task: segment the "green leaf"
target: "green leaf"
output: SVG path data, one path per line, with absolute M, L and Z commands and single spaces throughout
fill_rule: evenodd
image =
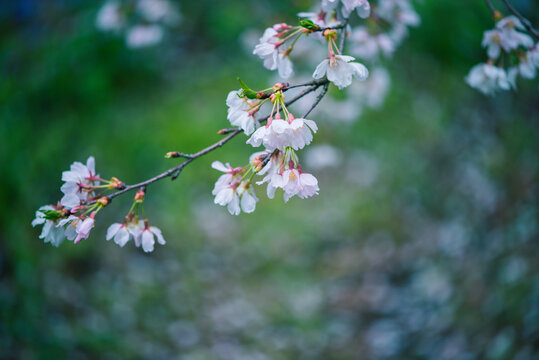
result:
M 48 220 L 56 220 L 60 218 L 61 217 L 60 212 L 59 212 L 55 210 L 46 210 L 41 212 L 44 214 L 44 218 Z
M 242 92 L 244 96 L 250 99 L 256 99 L 257 93 L 257 92 L 251 89 L 238 77 L 239 78 L 237 78 L 243 91 Z
M 300 26 L 309 30 L 318 30 L 319 28 L 319 26 L 314 24 L 313 21 L 306 19 L 302 19 L 298 22 Z

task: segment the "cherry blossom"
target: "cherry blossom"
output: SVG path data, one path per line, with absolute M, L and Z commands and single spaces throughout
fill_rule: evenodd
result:
M 139 12 L 147 21 L 155 23 L 156 22 L 162 22 L 174 25 L 180 20 L 180 16 L 175 6 L 170 2 L 166 0 L 138 0 L 137 9 Z
M 91 216 L 84 219 L 73 215 L 71 215 L 67 218 L 59 221 L 58 226 L 66 226 L 65 230 L 65 234 L 68 240 L 73 241 L 76 245 L 83 239 L 88 239 L 89 235 L 95 224 L 95 219 Z
M 94 157 L 89 157 L 85 165 L 79 162 L 74 162 L 71 166 L 69 171 L 64 171 L 62 174 L 62 179 L 65 183 L 62 185 L 61 190 L 64 194 L 60 202 L 64 206 L 68 208 L 73 208 L 80 205 L 82 201 L 86 201 L 92 193 L 91 186 L 95 185 L 99 185 L 98 176 L 95 171 L 95 161 Z
M 278 24 L 266 29 L 258 44 L 254 49 L 253 54 L 259 56 L 264 62 L 264 67 L 270 70 L 276 70 L 277 68 L 280 77 L 285 79 L 290 77 L 293 73 L 293 66 L 289 56 L 289 50 L 283 50 L 279 48 L 284 44 L 285 40 L 281 39 L 281 36 L 289 30 L 290 26 L 283 24 Z
M 317 180 L 313 175 L 303 172 L 296 154 L 292 148 L 288 147 L 282 151 L 276 151 L 272 153 L 270 160 L 264 168 L 258 174 L 266 176 L 260 181 L 256 183 L 260 185 L 267 182 L 267 197 L 273 200 L 276 190 L 280 188 L 284 190 L 284 198 L 285 202 L 295 195 L 303 199 L 318 194 L 319 189 Z
M 114 239 L 115 243 L 122 247 L 130 240 L 131 235 L 129 231 L 126 223 L 114 223 L 108 228 L 106 236 L 106 240 Z
M 254 116 L 254 115 L 258 109 L 256 101 L 253 101 L 241 96 L 241 89 L 236 91 L 231 91 L 228 95 L 226 101 L 228 108 L 228 119 L 233 126 L 237 126 L 243 129 L 246 134 L 249 135 L 253 133 L 258 123 Z
M 483 63 L 474 66 L 466 78 L 466 81 L 470 86 L 475 88 L 487 95 L 493 95 L 498 90 L 510 90 L 511 84 L 506 73 L 503 69 L 490 64 Z
M 126 42 L 127 46 L 131 48 L 138 48 L 151 46 L 156 44 L 160 42 L 164 35 L 163 28 L 159 25 L 138 25 L 129 29 L 127 33 Z
M 109 1 L 104 4 L 99 11 L 97 15 L 96 21 L 96 25 L 100 30 L 107 31 L 119 31 L 125 24 L 125 19 L 120 4 L 116 1 Z
M 44 243 L 50 243 L 54 246 L 57 247 L 62 243 L 65 238 L 64 230 L 62 227 L 58 227 L 58 220 L 47 219 L 46 214 L 47 211 L 55 211 L 56 209 L 49 205 L 40 207 L 38 211 L 36 211 L 36 217 L 32 222 L 32 226 L 43 225 L 42 231 L 39 237 L 40 239 L 44 239 Z
M 315 12 L 316 11 L 306 12 L 301 12 L 297 14 L 298 17 L 307 19 L 311 21 L 316 25 L 323 27 L 334 27 L 340 25 L 341 21 L 337 19 L 333 12 L 327 12 L 322 9 L 322 10 Z
M 361 81 L 367 79 L 368 75 L 368 70 L 362 63 L 352 62 L 355 58 L 351 56 L 341 55 L 330 55 L 330 57 L 322 61 L 317 67 L 312 78 L 319 79 L 326 75 L 329 81 L 333 82 L 340 90 L 348 86 L 352 83 L 352 78 L 355 77 Z
M 95 221 L 92 217 L 88 217 L 79 223 L 76 227 L 77 236 L 74 241 L 75 244 L 79 243 L 82 239 L 87 239 L 89 236 L 90 232 L 93 228 L 95 225 Z
M 368 0 L 322 0 L 322 9 L 329 12 L 333 10 L 340 4 L 342 4 L 342 13 L 345 18 L 349 16 L 352 11 L 356 10 L 358 14 L 361 18 L 367 18 L 370 14 L 370 5 Z
M 279 187 L 284 190 L 284 199 L 286 203 L 292 197 L 296 195 L 303 199 L 318 194 L 319 189 L 317 180 L 313 175 L 302 172 L 301 168 L 292 168 L 284 169 L 277 167 L 273 167 L 260 184 L 267 182 L 268 183 L 267 194 L 270 199 L 273 199 L 276 191 Z
M 389 35 L 396 44 L 400 43 L 408 33 L 408 27 L 419 25 L 420 21 L 419 15 L 417 14 L 408 0 L 379 0 L 376 10 L 376 16 L 386 21 L 391 25 L 391 29 Z
M 487 53 L 490 59 L 497 59 L 500 55 L 502 48 L 506 53 L 516 49 L 521 46 L 526 48 L 533 46 L 533 39 L 529 36 L 516 30 L 524 28 L 520 21 L 514 16 L 508 16 L 497 23 L 495 29 L 487 31 L 483 34 L 482 46 L 487 48 Z
M 288 120 L 282 120 L 278 114 L 275 119 L 268 119 L 266 126 L 259 128 L 246 142 L 254 147 L 263 145 L 269 150 L 277 149 L 289 146 L 296 150 L 301 149 L 312 141 L 313 135 L 318 130 L 316 123 L 311 120 L 300 118 L 295 118 L 290 113 Z
M 291 197 L 296 195 L 302 199 L 313 196 L 318 194 L 319 188 L 317 179 L 311 174 L 305 173 L 298 169 L 290 169 L 283 172 L 282 177 L 282 182 L 280 187 L 282 187 L 284 191 L 284 199 L 286 203 Z
M 146 225 L 140 234 L 140 239 L 142 248 L 144 252 L 151 252 L 154 250 L 155 238 L 159 244 L 164 245 L 166 244 L 164 238 L 160 229 L 154 226 L 148 226 L 147 222 L 146 220 Z
M 350 37 L 350 41 L 351 45 L 350 52 L 359 57 L 365 59 L 373 60 L 378 58 L 380 54 L 387 58 L 391 57 L 391 56 L 395 50 L 395 45 L 392 39 L 386 33 L 374 34 L 369 33 L 368 27 L 360 26 L 355 28 L 354 28 Z

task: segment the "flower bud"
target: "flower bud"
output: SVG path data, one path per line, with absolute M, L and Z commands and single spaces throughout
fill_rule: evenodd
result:
M 145 192 L 144 188 L 140 188 L 137 192 L 135 196 L 135 202 L 140 203 L 142 203 L 144 200 L 145 196 Z
M 273 92 L 281 90 L 285 88 L 289 85 L 288 83 L 278 82 L 280 83 L 276 83 L 272 88 Z
M 165 156 L 166 159 L 175 158 L 180 157 L 180 156 L 179 152 L 175 151 L 171 152 L 167 152 Z
M 112 176 L 109 186 L 110 189 L 119 189 L 117 190 L 124 189 L 125 187 L 125 183 L 124 183 L 117 178 Z
M 329 40 L 330 39 L 336 40 L 337 38 L 337 31 L 333 29 L 327 29 L 323 31 L 323 36 L 327 39 Z
M 97 203 L 101 205 L 103 207 L 107 206 L 109 204 L 110 200 L 107 196 L 105 196 L 101 197 L 101 198 L 97 200 Z

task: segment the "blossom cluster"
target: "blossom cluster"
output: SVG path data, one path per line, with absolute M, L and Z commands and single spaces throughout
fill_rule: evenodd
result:
M 537 69 L 539 66 L 539 43 L 535 43 L 531 36 L 525 33 L 526 29 L 520 20 L 515 16 L 511 15 L 500 19 L 496 24 L 494 29 L 485 31 L 483 35 L 482 45 L 486 50 L 488 58 L 487 62 L 475 65 L 470 71 L 466 78 L 466 82 L 472 87 L 487 95 L 492 95 L 501 90 L 505 90 L 516 89 L 516 77 L 520 76 L 526 79 L 532 79 L 536 77 Z
M 315 67 L 310 84 L 317 83 L 331 83 L 340 89 L 350 88 L 350 107 L 342 101 L 329 102 L 333 117 L 337 117 L 342 108 L 348 109 L 347 113 L 357 113 L 356 109 L 365 106 L 374 108 L 381 104 L 389 86 L 389 78 L 385 69 L 377 67 L 372 81 L 368 81 L 369 72 L 366 66 L 356 60 L 356 56 L 371 62 L 379 60 L 380 56 L 389 57 L 407 34 L 408 28 L 419 24 L 419 17 L 408 0 L 380 0 L 376 2 L 365 0 L 322 0 L 318 8 L 297 14 L 301 19 L 298 25 L 280 23 L 266 29 L 252 52 L 259 57 L 267 69 L 277 71 L 280 79 L 290 79 L 294 74 L 293 55 L 295 60 L 306 54 L 309 60 L 318 58 L 315 48 L 303 51 L 299 40 L 304 37 L 326 45 L 326 50 L 319 57 L 324 57 Z M 318 128 L 313 120 L 295 117 L 286 106 L 284 93 L 288 90 L 288 84 L 278 82 L 272 88 L 254 91 L 242 84 L 242 89 L 230 92 L 226 101 L 228 108 L 228 119 L 233 126 L 240 127 L 249 138 L 246 142 L 254 147 L 264 146 L 264 151 L 253 154 L 248 164 L 241 167 L 235 167 L 219 162 L 213 162 L 213 168 L 224 173 L 217 181 L 213 191 L 215 203 L 227 207 L 231 214 L 249 213 L 255 210 L 257 199 L 252 184 L 267 185 L 266 194 L 272 199 L 278 189 L 282 189 L 285 202 L 294 196 L 305 198 L 315 195 L 319 190 L 317 179 L 311 174 L 303 171 L 297 152 L 311 143 Z M 257 115 L 266 102 L 272 105 L 270 115 L 257 120 Z M 351 55 L 343 53 L 343 43 L 348 38 Z M 355 26 L 350 25 L 354 18 L 368 23 Z M 306 114 L 313 110 L 312 101 L 306 103 Z M 262 180 L 254 181 L 254 176 L 263 176 Z M 307 102 L 300 98 L 299 102 Z
M 151 46 L 161 42 L 165 34 L 165 28 L 178 25 L 181 18 L 179 11 L 174 4 L 167 0 L 139 0 L 133 1 L 109 0 L 103 4 L 97 15 L 96 22 L 97 28 L 102 31 L 114 33 L 125 37 L 126 45 L 130 48 L 139 48 Z
M 368 0 L 322 0 L 319 9 L 301 14 L 298 25 L 280 23 L 267 28 L 252 53 L 259 56 L 267 69 L 276 70 L 281 78 L 288 78 L 294 74 L 294 66 L 290 57 L 302 36 L 326 45 L 315 68 L 313 63 L 312 79 L 304 84 L 290 85 L 281 81 L 269 88 L 254 91 L 240 80 L 241 88 L 230 92 L 226 99 L 228 121 L 249 136 L 246 143 L 260 150 L 251 155 L 246 165 L 237 167 L 214 160 L 212 167 L 223 173 L 216 182 L 212 192 L 216 204 L 225 206 L 232 215 L 253 212 L 259 199 L 254 192 L 255 185 L 265 185 L 267 196 L 273 199 L 277 191 L 282 191 L 285 203 L 295 196 L 304 200 L 319 193 L 318 179 L 302 168 L 298 152 L 311 144 L 319 126 L 308 116 L 326 94 L 331 83 L 340 89 L 349 88 L 356 106 L 378 107 L 388 88 L 387 72 L 376 68 L 373 79 L 368 82 L 369 70 L 353 56 L 343 53 L 345 40 L 351 40 L 350 52 L 355 55 L 372 62 L 379 53 L 389 57 L 406 34 L 408 27 L 418 25 L 419 19 L 408 0 L 378 0 L 376 4 Z M 146 252 L 154 251 L 155 243 L 166 244 L 161 231 L 148 223 L 144 211 L 145 187 L 154 181 L 179 174 L 184 165 L 223 144 L 219 142 L 193 155 L 176 152 L 167 153 L 166 158 L 186 157 L 185 162 L 150 180 L 128 187 L 116 177 L 106 180 L 96 174 L 94 157 L 90 157 L 85 165 L 76 161 L 62 176 L 62 199 L 55 205 L 42 206 L 36 213 L 32 226 L 43 225 L 40 238 L 56 247 L 66 239 L 76 243 L 88 238 L 95 224 L 97 214 L 116 196 L 138 188 L 133 203 L 123 222 L 110 225 L 106 237 L 122 247 L 131 240 Z M 130 1 L 108 0 L 99 11 L 97 25 L 99 29 L 125 35 L 129 47 L 149 46 L 160 41 L 163 35 L 163 26 L 175 25 L 179 20 L 179 12 L 166 0 L 134 0 Z M 322 89 L 303 116 L 295 116 L 289 106 L 306 95 Z M 289 89 L 307 87 L 303 94 L 287 102 L 284 95 Z M 350 24 L 353 15 L 361 21 L 370 21 L 367 27 L 353 28 Z M 267 108 L 269 115 L 258 116 L 262 108 Z M 238 134 L 239 130 L 231 130 L 232 134 L 225 141 Z M 368 19 L 374 13 L 375 20 Z M 361 83 L 369 85 L 357 87 Z
M 83 239 L 87 239 L 95 225 L 95 219 L 98 212 L 108 205 L 110 201 L 109 197 L 105 196 L 106 192 L 112 190 L 121 190 L 125 188 L 125 184 L 113 176 L 110 181 L 103 179 L 95 172 L 95 161 L 94 157 L 89 157 L 86 163 L 74 162 L 68 171 L 62 173 L 63 184 L 60 189 L 63 195 L 60 201 L 55 205 L 42 206 L 36 211 L 35 218 L 32 222 L 32 226 L 42 225 L 42 230 L 39 238 L 57 247 L 67 238 L 77 244 Z M 115 243 L 122 247 L 132 238 L 137 247 L 141 246 L 145 252 L 153 251 L 156 238 L 158 243 L 164 244 L 165 242 L 160 230 L 153 226 L 149 226 L 147 219 L 140 219 L 138 209 L 142 209 L 145 193 L 144 189 L 140 189 L 135 196 L 134 204 L 122 223 L 113 224 L 109 228 L 107 234 L 107 240 L 114 238 Z
M 216 160 L 212 165 L 213 168 L 224 173 L 218 179 L 212 192 L 215 197 L 215 203 L 226 207 L 231 214 L 238 215 L 242 212 L 250 213 L 255 210 L 258 199 L 254 191 L 254 184 L 261 185 L 267 183 L 267 194 L 269 198 L 273 198 L 277 189 L 282 189 L 285 202 L 294 196 L 305 198 L 315 195 L 319 192 L 318 182 L 314 176 L 302 170 L 296 151 L 302 149 L 311 143 L 318 128 L 313 120 L 295 117 L 286 106 L 283 88 L 287 85 L 279 83 L 271 88 L 271 94 L 263 100 L 250 100 L 245 94 L 245 89 L 241 89 L 230 92 L 227 98 L 228 111 L 231 124 L 241 126 L 246 134 L 251 135 L 246 142 L 254 147 L 265 146 L 263 151 L 252 154 L 248 164 L 242 167 L 234 167 Z M 253 115 L 266 102 L 272 103 L 272 110 L 264 125 L 260 126 L 253 132 L 254 127 L 260 125 Z M 243 122 L 236 121 L 241 118 L 248 122 L 249 127 L 242 126 Z M 254 176 L 264 176 L 263 179 L 255 182 Z

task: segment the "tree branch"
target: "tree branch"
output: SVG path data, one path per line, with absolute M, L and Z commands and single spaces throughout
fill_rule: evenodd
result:
M 223 129 L 218 132 L 220 134 L 229 134 L 215 143 L 193 154 L 177 153 L 186 160 L 179 164 L 156 176 L 145 181 L 135 184 L 127 186 L 107 196 L 109 200 L 128 192 L 151 184 L 162 179 L 169 177 L 174 181 L 185 167 L 196 159 L 205 155 L 221 147 L 239 134 L 244 131 L 240 128 L 234 129 Z M 322 86 L 322 90 L 318 95 L 309 109 L 303 116 L 305 118 L 313 111 L 327 93 L 329 88 L 329 80 L 325 76 L 324 78 L 305 83 L 293 85 L 287 85 L 279 90 L 285 91 L 289 89 L 301 87 L 308 87 L 295 97 L 285 102 L 286 106 L 291 105 L 308 94 L 315 91 Z M 329 29 L 341 29 L 341 36 L 339 48 L 342 53 L 344 47 L 346 35 L 346 29 L 349 19 L 345 18 L 342 24 Z M 85 203 L 86 206 L 97 202 L 97 199 Z M 258 123 L 264 123 L 265 118 Z M 491 0 L 486 0 L 488 4 Z M 325 30 L 325 28 L 321 28 L 320 30 Z
M 323 85 L 323 89 L 322 90 L 317 97 L 309 109 L 304 115 L 303 118 L 306 118 L 314 109 L 320 102 L 327 92 L 329 87 L 329 82 L 327 82 L 327 83 Z
M 496 17 L 497 11 L 493 5 L 491 1 L 492 0 L 485 0 L 485 2 L 487 6 L 491 12 L 494 17 Z
M 173 180 L 177 178 L 183 169 L 190 163 L 196 159 L 205 155 L 221 147 L 243 131 L 240 127 L 235 129 L 223 129 L 230 134 L 213 144 L 193 154 L 180 153 L 186 160 L 179 164 L 156 176 L 142 182 L 135 184 L 126 186 L 121 190 L 106 196 L 110 199 L 114 198 L 125 193 L 151 184 L 162 179 L 169 177 Z M 313 81 L 310 83 L 303 84 L 300 86 L 308 86 L 312 84 L 312 86 L 306 89 L 296 96 L 285 103 L 288 106 L 322 86 L 324 90 L 320 93 L 309 111 L 305 116 L 309 114 L 320 101 L 327 91 L 330 82 L 325 78 L 322 79 Z M 85 205 L 89 205 L 98 201 L 97 199 L 85 203 Z M 265 119 L 263 120 L 259 120 L 259 123 L 263 123 Z

